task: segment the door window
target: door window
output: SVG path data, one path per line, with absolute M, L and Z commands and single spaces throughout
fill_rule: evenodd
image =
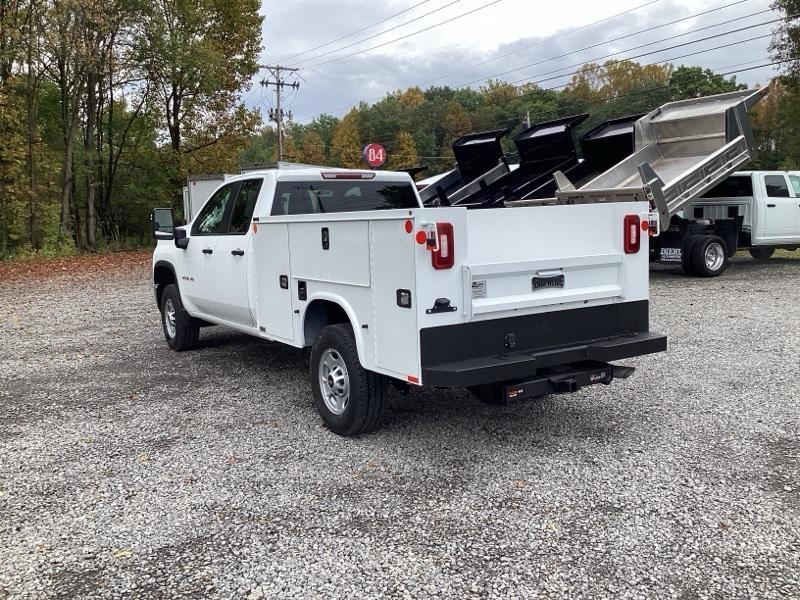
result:
M 245 234 L 248 230 L 263 181 L 262 179 L 255 179 L 242 182 L 238 192 L 236 200 L 233 207 L 229 232 L 237 234 Z
M 800 198 L 800 176 L 789 175 L 789 179 L 793 188 L 795 196 L 796 197 Z
M 192 235 L 217 235 L 225 233 L 227 229 L 225 217 L 227 213 L 227 208 L 238 184 L 233 183 L 224 186 L 214 193 L 204 206 L 194 223 L 191 231 Z
M 786 198 L 791 197 L 785 177 L 781 175 L 768 175 L 764 177 L 768 197 L 775 198 Z

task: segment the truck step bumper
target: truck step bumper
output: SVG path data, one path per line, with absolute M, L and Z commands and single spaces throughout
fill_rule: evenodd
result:
M 550 349 L 480 357 L 423 367 L 421 384 L 439 386 L 468 387 L 505 382 L 523 381 L 528 380 L 537 381 L 549 373 L 546 369 L 555 367 L 575 365 L 589 361 L 596 363 L 605 363 L 626 358 L 665 351 L 667 347 L 666 337 L 655 333 L 641 332 L 588 341 L 579 345 Z M 553 378 L 549 374 L 546 379 Z
M 600 384 L 608 385 L 615 379 L 625 379 L 633 374 L 634 368 L 593 361 L 584 362 L 552 368 L 543 369 L 536 377 L 525 380 L 474 386 L 469 388 L 479 399 L 490 404 L 506 404 L 512 400 L 526 400 L 550 395 L 576 392 L 585 386 Z

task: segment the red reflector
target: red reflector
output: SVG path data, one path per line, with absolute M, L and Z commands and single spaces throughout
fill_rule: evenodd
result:
M 627 254 L 633 254 L 638 252 L 640 248 L 640 219 L 638 215 L 626 215 L 624 218 L 624 252 Z
M 415 239 L 417 243 L 421 245 L 426 244 L 427 240 L 427 236 L 425 232 L 421 230 L 416 233 Z
M 418 384 L 419 384 L 419 378 L 416 376 L 408 375 L 407 377 L 407 381 L 411 383 Z
M 407 233 L 411 233 L 413 229 L 413 222 L 410 220 L 406 220 L 405 223 L 405 230 Z
M 361 172 L 334 171 L 330 172 L 321 172 L 322 178 L 328 180 L 338 180 L 342 179 L 351 180 L 370 180 L 375 177 L 375 173 L 367 172 Z
M 644 220 L 641 223 L 641 228 L 643 232 L 647 232 L 649 228 L 649 224 L 648 221 Z
M 452 223 L 436 223 L 438 242 L 438 248 L 432 252 L 432 265 L 436 270 L 449 269 L 454 266 L 454 231 Z

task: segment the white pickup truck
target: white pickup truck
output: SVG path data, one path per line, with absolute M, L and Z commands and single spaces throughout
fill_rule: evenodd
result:
M 226 180 L 187 227 L 174 227 L 171 209 L 153 211 L 154 236 L 158 240 L 153 257 L 153 283 L 167 343 L 176 351 L 197 347 L 202 325 L 219 324 L 256 336 L 310 350 L 310 373 L 314 402 L 325 424 L 337 434 L 353 435 L 376 428 L 382 416 L 385 384 L 466 387 L 488 402 L 565 392 L 631 375 L 632 368 L 610 365 L 611 361 L 666 350 L 666 337 L 649 331 L 648 309 L 649 203 L 641 201 L 468 210 L 462 207 L 424 208 L 412 179 L 404 173 L 308 168 L 255 171 Z
M 691 203 L 682 212 L 682 217 L 673 219 L 677 226 L 660 237 L 657 245 L 651 248 L 651 254 L 662 262 L 680 262 L 687 273 L 714 276 L 724 272 L 730 258 L 738 249 L 748 249 L 755 260 L 768 260 L 776 249 L 794 250 L 800 247 L 800 173 L 773 171 L 744 171 L 735 173 Z

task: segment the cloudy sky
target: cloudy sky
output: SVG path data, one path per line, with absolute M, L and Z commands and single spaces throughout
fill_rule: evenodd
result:
M 679 64 L 697 64 L 725 73 L 768 63 L 769 36 L 779 15 L 769 10 L 769 0 L 375 0 L 263 0 L 264 64 L 299 67 L 300 89 L 285 92 L 284 101 L 298 122 L 306 122 L 324 111 L 341 117 L 358 100 L 374 101 L 390 90 L 417 85 L 479 86 L 488 77 L 519 83 L 531 80 L 546 88 L 566 84 L 575 66 L 587 61 L 632 58 L 644 64 L 667 61 Z M 243 95 L 248 106 L 261 108 L 264 113 L 275 104 L 275 93 L 257 84 Z M 774 66 L 741 72 L 737 79 L 752 84 L 766 82 L 776 71 Z

